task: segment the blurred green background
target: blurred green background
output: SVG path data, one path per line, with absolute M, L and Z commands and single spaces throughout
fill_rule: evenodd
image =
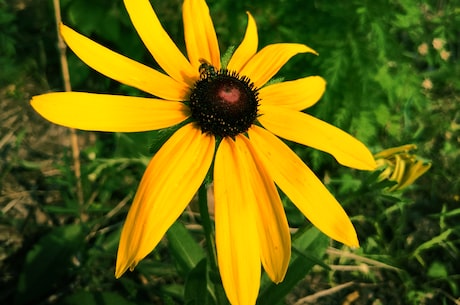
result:
M 362 248 L 351 250 L 316 233 L 285 198 L 290 225 L 298 231 L 299 245 L 305 230 L 314 241 L 305 248 L 304 259 L 312 265 L 292 284 L 286 284 L 281 300 L 269 298 L 270 285 L 262 284 L 260 304 L 460 304 L 460 157 L 460 5 L 457 1 L 435 0 L 318 1 L 282 0 L 270 1 L 208 0 L 222 53 L 242 40 L 247 20 L 245 11 L 250 11 L 257 21 L 259 33 L 259 48 L 271 43 L 286 42 L 306 43 L 321 55 L 297 55 L 277 75 L 289 80 L 311 75 L 321 75 L 328 83 L 325 97 L 308 112 L 356 136 L 375 153 L 387 148 L 412 143 L 418 145 L 417 156 L 433 163 L 431 169 L 406 190 L 390 191 L 388 182 L 378 182 L 378 173 L 360 172 L 339 166 L 330 155 L 290 144 L 344 206 L 357 228 Z M 190 269 L 181 264 L 180 250 L 174 247 L 173 237 L 180 236 L 195 246 L 204 240 L 194 206 L 186 211 L 179 225 L 133 273 L 129 272 L 119 280 L 114 279 L 115 256 L 121 226 L 154 145 L 162 135 L 158 133 L 127 134 L 78 132 L 83 200 L 78 199 L 69 130 L 46 122 L 30 108 L 29 100 L 34 95 L 63 89 L 53 3 L 45 0 L 0 0 L 0 304 L 194 304 L 190 292 L 195 282 Z M 157 68 L 133 28 L 121 0 L 61 0 L 63 22 L 116 52 Z M 67 54 L 73 91 L 140 95 L 144 93 L 113 81 L 90 69 L 69 50 Z M 164 26 L 183 51 L 184 45 L 180 0 L 151 0 L 152 4 Z

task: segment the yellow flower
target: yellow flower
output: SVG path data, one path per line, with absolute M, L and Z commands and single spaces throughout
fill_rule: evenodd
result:
M 439 51 L 440 50 L 443 48 L 446 42 L 443 38 L 434 38 L 432 42 L 432 44 L 434 48 L 435 49 Z
M 418 156 L 411 152 L 417 148 L 417 146 L 413 144 L 407 144 L 402 146 L 386 149 L 374 155 L 378 166 L 378 169 L 382 171 L 379 177 L 382 180 L 386 179 L 397 182 L 396 184 L 388 189 L 391 191 L 400 190 L 406 188 L 427 171 L 431 168 L 431 163 L 420 159 Z
M 423 56 L 428 54 L 428 44 L 424 42 L 425 43 L 420 44 L 418 47 L 418 51 L 420 55 L 424 55 Z
M 441 60 L 442 58 L 445 62 L 446 61 L 450 58 L 451 54 L 452 53 L 445 50 L 441 50 L 440 53 Z
M 43 117 L 57 124 L 85 130 L 128 132 L 155 130 L 183 124 L 168 140 L 151 160 L 140 183 L 122 231 L 116 263 L 116 278 L 120 277 L 127 269 L 131 269 L 154 249 L 169 227 L 181 214 L 200 186 L 213 162 L 215 206 L 216 243 L 219 269 L 227 296 L 232 304 L 255 304 L 259 288 L 261 265 L 273 281 L 278 283 L 284 278 L 290 257 L 290 235 L 287 221 L 275 183 L 313 224 L 330 237 L 351 246 L 359 246 L 354 227 L 342 207 L 314 174 L 289 147 L 276 136 L 330 153 L 342 164 L 358 169 L 371 170 L 375 168 L 373 156 L 363 144 L 343 131 L 300 111 L 317 103 L 325 89 L 325 82 L 321 77 L 315 76 L 264 86 L 293 55 L 316 52 L 303 44 L 283 43 L 269 45 L 258 51 L 258 39 L 255 21 L 249 12 L 245 36 L 226 66 L 222 68 L 217 38 L 205 0 L 184 0 L 183 15 L 187 59 L 179 50 L 162 27 L 148 0 L 125 0 L 125 6 L 140 37 L 156 61 L 167 74 L 159 72 L 116 53 L 79 34 L 65 25 L 61 25 L 61 33 L 67 44 L 85 63 L 101 73 L 124 84 L 135 87 L 155 97 L 146 98 L 77 92 L 44 94 L 33 98 L 31 104 Z
M 422 83 L 422 87 L 427 90 L 429 90 L 433 89 L 433 83 L 430 78 L 425 78 Z

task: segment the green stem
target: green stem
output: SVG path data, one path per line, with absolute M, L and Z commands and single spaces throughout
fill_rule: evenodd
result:
M 200 187 L 198 191 L 198 199 L 201 218 L 205 236 L 208 255 L 208 259 L 211 270 L 211 277 L 219 276 L 219 272 L 218 268 L 217 257 L 213 227 L 209 212 L 207 201 L 207 190 L 204 182 Z M 217 284 L 214 285 L 217 305 L 224 305 L 229 304 L 226 297 L 222 286 Z

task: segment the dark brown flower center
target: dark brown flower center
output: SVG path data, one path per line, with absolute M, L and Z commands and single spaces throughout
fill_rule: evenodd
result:
M 216 136 L 224 137 L 228 136 L 233 137 L 248 130 L 255 120 L 257 116 L 258 98 L 258 93 L 252 82 L 246 77 L 240 77 L 237 73 L 224 70 L 217 71 L 211 66 L 207 64 L 203 64 L 200 68 L 200 80 L 197 81 L 191 93 L 189 104 L 191 111 L 191 116 L 197 123 L 204 132 L 209 132 Z

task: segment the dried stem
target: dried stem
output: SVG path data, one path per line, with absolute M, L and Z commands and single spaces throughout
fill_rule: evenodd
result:
M 294 305 L 303 305 L 316 303 L 318 299 L 327 296 L 334 294 L 342 290 L 352 286 L 356 283 L 352 281 L 324 290 L 320 291 L 311 295 L 304 297 L 298 300 Z
M 61 21 L 60 4 L 59 0 L 53 0 L 54 7 L 57 32 L 58 45 L 60 56 L 61 70 L 64 84 L 64 88 L 66 92 L 71 91 L 70 77 L 66 55 L 66 46 L 60 34 L 59 25 L 60 27 Z M 74 169 L 75 176 L 76 180 L 76 190 L 78 202 L 82 207 L 84 200 L 81 179 L 80 151 L 78 145 L 78 137 L 75 129 L 71 128 L 70 131 L 70 136 Z
M 360 262 L 364 264 L 370 265 L 374 267 L 385 269 L 388 269 L 396 271 L 400 271 L 402 270 L 398 268 L 375 260 L 371 259 L 352 253 L 340 250 L 335 248 L 329 247 L 326 251 L 327 254 L 333 256 L 339 256 L 337 257 L 352 259 L 358 262 Z M 363 266 L 359 267 L 363 269 Z

